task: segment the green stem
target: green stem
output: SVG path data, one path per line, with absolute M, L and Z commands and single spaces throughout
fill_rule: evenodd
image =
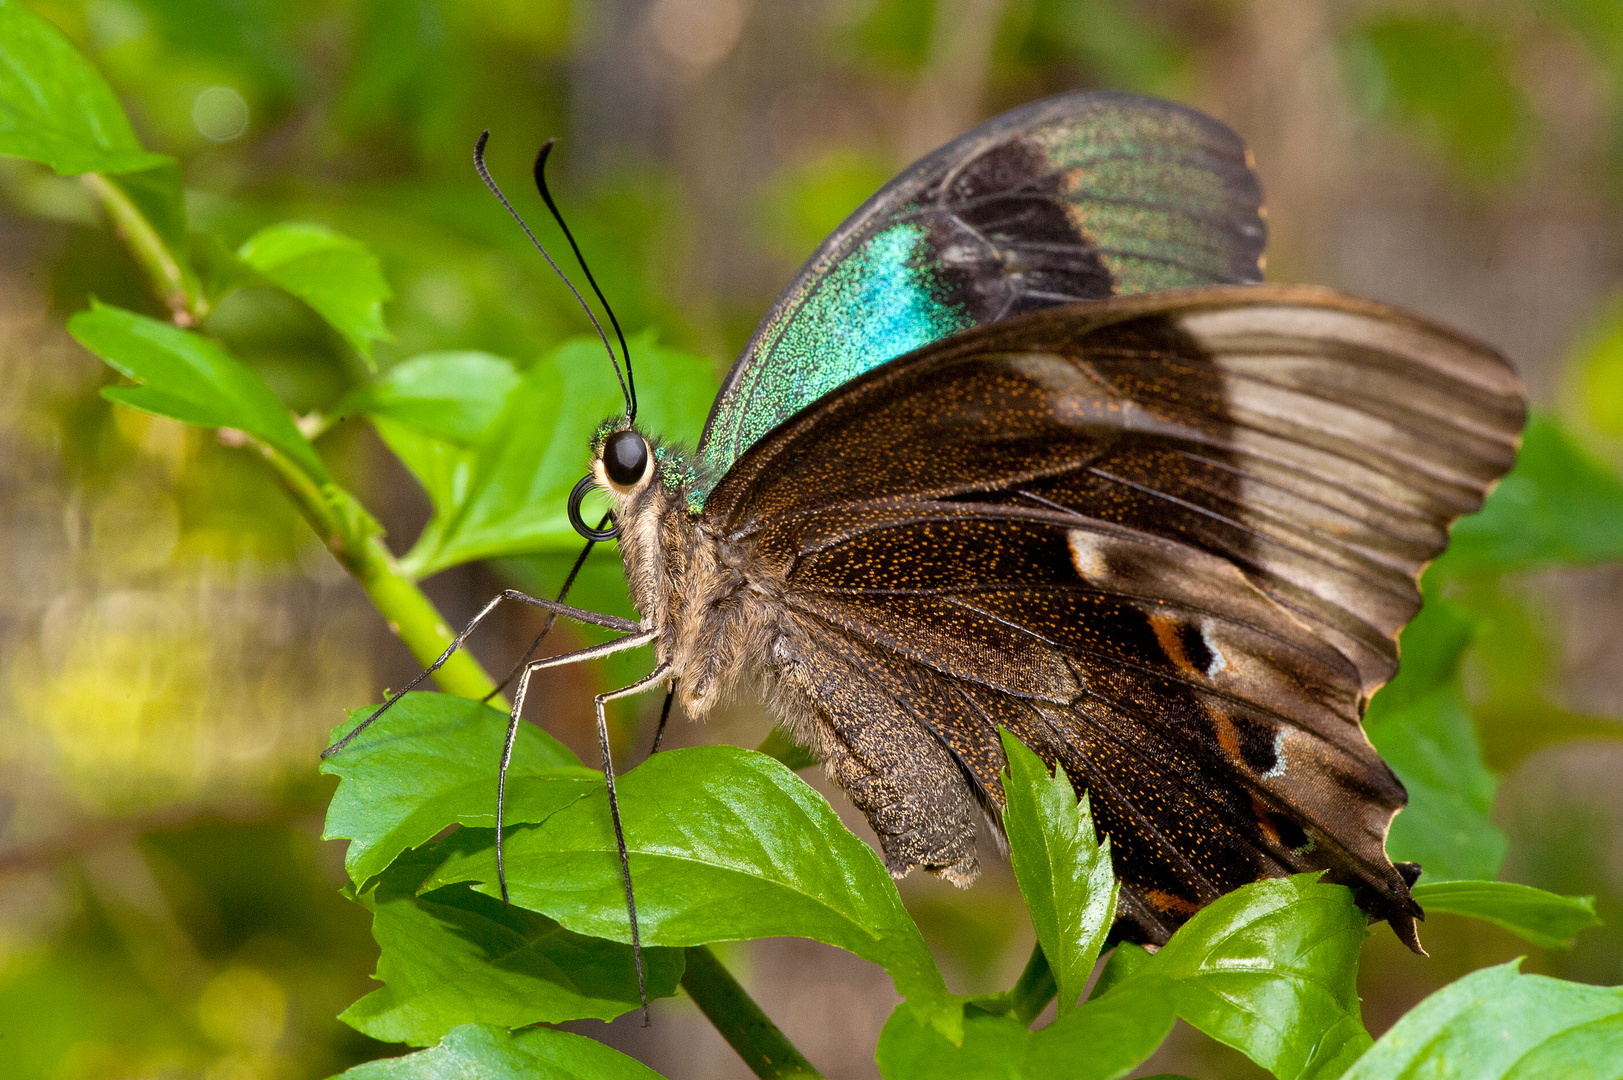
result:
M 1029 1026 L 1057 994 L 1057 984 L 1053 973 L 1039 944 L 1034 944 L 1032 953 L 1025 968 L 1010 993 L 1012 1014 L 1021 1024 Z
M 424 667 L 435 661 L 454 640 L 455 634 L 416 583 L 402 572 L 396 559 L 385 545 L 375 523 L 333 483 L 323 485 L 287 457 L 263 442 L 250 440 L 279 479 L 299 510 L 339 562 L 357 579 L 389 626 Z M 434 674 L 435 681 L 444 691 L 471 699 L 482 699 L 496 689 L 496 683 L 468 651 L 458 650 Z M 506 704 L 496 697 L 492 702 L 501 707 Z M 347 501 L 352 512 L 342 512 Z
M 383 543 L 376 523 L 355 500 L 324 475 L 316 476 L 269 445 L 250 437 L 249 441 L 275 473 L 299 510 L 336 558 L 357 579 L 393 631 L 425 668 L 436 660 L 455 639 L 453 631 Z M 86 174 L 81 179 L 101 202 L 115 228 L 170 309 L 176 325 L 193 326 L 207 314 L 208 305 L 196 283 L 145 216 L 118 186 L 100 174 Z M 496 690 L 496 683 L 467 651 L 459 651 L 434 673 L 435 682 L 448 693 L 480 700 Z
M 1015 1019 L 1028 1027 L 1057 994 L 1056 980 L 1039 944 L 1034 944 L 1031 955 L 1015 986 L 1009 990 L 970 998 L 968 1007 L 984 1013 Z
M 680 984 L 753 1073 L 762 1080 L 795 1077 L 821 1078 L 819 1074 L 765 1014 L 707 946 L 696 946 L 685 949 L 686 969 Z
M 156 229 L 136 205 L 117 185 L 101 174 L 87 172 L 80 179 L 102 205 L 116 232 L 125 243 L 170 312 L 172 321 L 179 326 L 188 328 L 198 324 L 208 315 L 208 304 L 196 279 L 171 252 Z

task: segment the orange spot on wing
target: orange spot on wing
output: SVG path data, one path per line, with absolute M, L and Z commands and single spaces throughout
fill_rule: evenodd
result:
M 1198 904 L 1177 895 L 1158 889 L 1142 889 L 1139 894 L 1153 906 L 1165 912 L 1187 915 L 1192 915 L 1198 912 L 1200 908 Z
M 1158 642 L 1167 656 L 1177 668 L 1187 673 L 1205 676 L 1204 672 L 1191 662 L 1185 650 L 1180 634 L 1181 625 L 1175 617 L 1156 611 L 1149 616 L 1149 622 Z M 1217 743 L 1222 751 L 1233 761 L 1243 763 L 1238 736 L 1231 718 L 1219 709 L 1203 701 L 1203 710 L 1211 721 Z
M 1211 719 L 1216 739 L 1221 750 L 1234 762 L 1244 764 L 1238 736 L 1232 720 L 1226 713 L 1217 708 L 1207 704 L 1204 710 L 1207 716 Z
M 1253 796 L 1252 802 L 1254 814 L 1258 825 L 1262 832 L 1274 843 L 1283 846 L 1283 842 L 1279 833 L 1272 820 L 1271 811 Z
M 1157 611 L 1149 616 L 1149 621 L 1158 642 L 1169 659 L 1180 669 L 1193 674 L 1200 674 L 1188 657 L 1179 636 L 1180 624 L 1176 618 Z

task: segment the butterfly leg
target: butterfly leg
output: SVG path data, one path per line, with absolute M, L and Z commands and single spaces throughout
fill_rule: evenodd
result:
M 629 686 L 595 697 L 596 724 L 611 816 L 618 849 L 626 898 L 632 948 L 638 980 L 645 1026 L 650 1023 L 646 990 L 645 972 L 640 947 L 640 938 L 629 866 L 628 852 L 618 805 L 605 713 L 605 702 L 646 692 L 667 679 L 670 673 L 670 664 L 663 662 L 647 675 Z
M 521 657 L 498 684 L 481 701 L 487 703 L 496 696 L 519 675 L 554 626 L 559 615 L 552 611 L 548 616 L 542 628 Z M 561 605 L 567 597 L 575 581 L 595 546 L 596 540 L 588 538 L 565 579 L 556 598 L 556 603 Z M 596 529 L 602 530 L 612 517 L 605 512 Z
M 467 640 L 479 624 L 505 600 L 514 600 L 540 607 L 552 614 L 546 628 L 551 629 L 552 621 L 559 615 L 574 621 L 634 634 L 644 629 L 632 621 L 575 608 L 559 603 L 536 598 L 515 590 L 505 590 L 485 605 L 456 636 L 439 657 L 403 688 L 394 693 L 368 717 L 337 742 L 322 750 L 321 757 L 326 758 L 338 753 L 405 695 L 442 667 Z
M 496 600 L 507 599 L 527 604 L 580 623 L 599 626 L 626 633 L 637 633 L 644 630 L 643 624 L 615 616 L 607 615 L 532 596 L 519 591 L 510 589 L 503 592 Z
M 509 898 L 505 874 L 503 846 L 503 819 L 505 807 L 505 781 L 514 747 L 531 676 L 537 671 L 603 657 L 649 644 L 657 638 L 653 632 L 640 632 L 602 644 L 530 662 L 525 668 L 516 691 L 499 767 L 495 837 L 495 846 L 498 880 L 502 901 L 507 902 Z M 603 708 L 600 700 L 597 707 L 601 731 Z M 612 777 L 609 782 L 613 809 Z
M 656 733 L 649 753 L 650 757 L 658 752 L 667 724 L 674 698 L 675 690 L 674 680 L 667 691 Z

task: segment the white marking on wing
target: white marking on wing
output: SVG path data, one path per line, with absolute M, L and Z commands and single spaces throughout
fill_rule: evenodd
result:
M 1260 776 L 1264 779 L 1270 779 L 1284 776 L 1286 772 L 1285 741 L 1289 730 L 1281 730 L 1276 736 L 1273 746 L 1275 761 L 1272 767 Z
M 1077 571 L 1086 582 L 1097 584 L 1109 575 L 1109 568 L 1104 549 L 1106 541 L 1097 534 L 1081 530 L 1069 530 L 1067 535 L 1073 563 Z
M 1201 638 L 1210 653 L 1212 658 L 1206 669 L 1205 674 L 1208 679 L 1215 679 L 1217 673 L 1225 669 L 1228 665 L 1227 659 L 1212 633 L 1213 624 L 1209 621 L 1203 621 L 1201 625 Z

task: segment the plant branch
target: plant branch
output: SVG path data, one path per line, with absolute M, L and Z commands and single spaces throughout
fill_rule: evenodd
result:
M 1030 957 L 1014 987 L 1009 990 L 970 998 L 968 1006 L 988 1014 L 1013 1018 L 1028 1027 L 1057 994 L 1057 983 L 1040 945 L 1035 943 Z
M 822 1077 L 766 1015 L 708 947 L 703 945 L 686 948 L 685 952 L 686 968 L 680 984 L 753 1073 L 762 1080 L 774 1080 L 791 1077 L 818 1078 Z
M 415 582 L 405 574 L 382 540 L 380 526 L 353 497 L 324 474 L 313 477 L 308 469 L 266 443 L 240 432 L 232 442 L 251 446 L 274 473 L 304 517 L 339 562 L 357 579 L 389 626 L 424 667 L 435 661 L 454 640 L 454 633 Z M 119 187 L 100 174 L 85 174 L 81 180 L 103 205 L 116 230 L 169 308 L 176 324 L 188 328 L 208 314 L 208 304 L 195 281 L 150 222 Z M 445 692 L 480 700 L 497 689 L 496 683 L 469 653 L 460 650 L 435 672 L 435 681 Z
M 1025 968 L 1010 993 L 1012 1015 L 1023 1024 L 1029 1026 L 1057 994 L 1057 983 L 1051 968 L 1039 944 L 1034 944 L 1032 953 Z
M 196 279 L 170 250 L 157 230 L 131 199 L 108 178 L 98 173 L 85 173 L 80 180 L 101 204 L 117 234 L 125 243 L 171 314 L 171 320 L 178 326 L 189 328 L 201 322 L 208 315 L 208 303 Z
M 248 439 L 280 480 L 297 507 L 337 560 L 355 577 L 394 632 L 424 667 L 435 661 L 454 640 L 455 634 L 419 586 L 402 572 L 396 559 L 384 544 L 377 524 L 348 493 L 331 482 L 320 484 L 284 454 L 252 437 Z M 435 681 L 445 692 L 480 700 L 497 688 L 493 679 L 465 649 L 452 655 L 434 674 Z

